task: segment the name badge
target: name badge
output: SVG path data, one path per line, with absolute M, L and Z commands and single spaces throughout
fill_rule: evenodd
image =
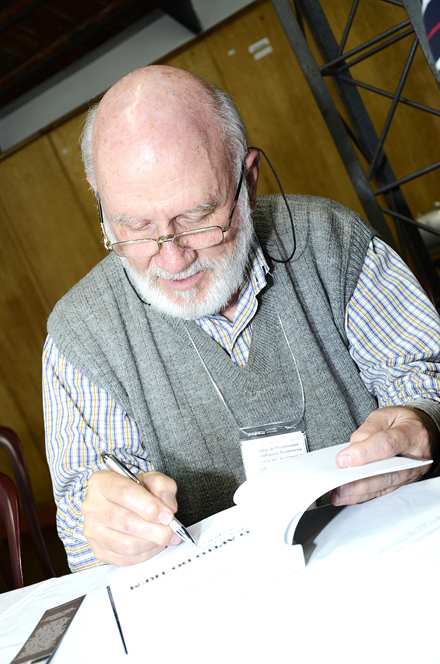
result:
M 240 429 L 240 436 L 241 450 L 246 477 L 248 479 L 265 469 L 283 460 L 306 453 L 308 451 L 307 440 L 303 421 L 298 422 L 287 421 L 252 427 L 245 427 Z

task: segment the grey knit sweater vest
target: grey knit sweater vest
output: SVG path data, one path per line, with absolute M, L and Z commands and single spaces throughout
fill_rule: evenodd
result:
M 377 405 L 362 383 L 358 370 L 348 352 L 344 324 L 345 307 L 356 285 L 373 231 L 355 214 L 332 201 L 292 195 L 289 199 L 294 218 L 297 246 L 294 258 L 287 264 L 273 263 L 267 286 L 259 296 L 259 308 L 254 321 L 250 355 L 245 367 L 236 366 L 224 350 L 193 321 L 184 323 L 233 414 L 227 412 L 189 338 L 182 321 L 162 315 L 140 299 L 128 280 L 117 257 L 112 255 L 103 260 L 57 304 L 48 321 L 48 332 L 67 360 L 97 385 L 106 390 L 137 423 L 142 436 L 143 445 L 155 468 L 174 478 L 178 484 L 179 518 L 187 525 L 231 505 L 234 491 L 245 480 L 237 426 L 250 426 L 299 417 L 302 403 L 299 383 L 292 358 L 279 324 L 278 311 L 294 354 L 305 392 L 305 422 L 309 446 L 312 450 L 348 441 L 350 435 Z M 281 196 L 260 197 L 254 221 L 258 237 L 266 253 L 275 258 L 290 256 L 292 245 L 290 222 Z

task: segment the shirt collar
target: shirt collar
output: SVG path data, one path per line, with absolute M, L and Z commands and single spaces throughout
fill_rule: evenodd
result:
M 237 305 L 237 314 L 243 307 L 243 301 L 251 298 L 255 298 L 264 288 L 267 284 L 266 275 L 269 271 L 269 267 L 262 250 L 261 246 L 255 233 L 254 232 L 249 250 L 248 259 L 245 270 L 243 283 L 240 289 Z M 215 319 L 223 319 L 222 315 L 217 313 L 211 316 L 203 317 L 196 319 L 196 322 L 203 327 L 203 322 Z

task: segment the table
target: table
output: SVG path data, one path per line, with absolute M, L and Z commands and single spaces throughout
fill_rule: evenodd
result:
M 48 580 L 0 595 L 0 664 L 8 664 L 18 652 L 40 619 L 44 611 L 86 594 L 84 601 L 70 628 L 66 634 L 53 661 L 68 663 L 100 662 L 103 651 L 115 656 L 117 662 L 119 656 L 124 658 L 124 653 L 119 635 L 113 627 L 114 619 L 107 596 L 107 581 L 108 567 L 103 565 L 80 572 Z M 105 649 L 101 646 L 105 635 Z
M 245 597 L 235 597 L 232 587 L 230 607 L 218 608 L 215 596 L 206 596 L 198 616 L 185 611 L 184 600 L 170 596 L 167 611 L 155 616 L 154 607 L 145 602 L 144 627 L 138 637 L 146 656 L 125 655 L 106 591 L 108 567 L 102 566 L 0 595 L 0 664 L 8 664 L 19 650 L 45 610 L 85 594 L 85 599 L 53 659 L 53 664 L 124 663 L 157 661 L 163 664 L 176 661 L 277 663 L 283 662 L 380 664 L 387 662 L 439 664 L 437 599 L 440 594 L 438 567 L 440 558 L 440 477 L 404 487 L 388 496 L 342 510 L 327 526 L 310 536 L 305 546 L 308 562 L 305 569 L 274 583 L 270 582 L 270 568 L 256 578 L 253 590 Z M 162 649 L 152 648 L 159 619 L 163 624 L 161 639 Z M 390 519 L 400 524 L 399 534 L 388 537 Z M 204 630 L 198 630 L 202 613 Z

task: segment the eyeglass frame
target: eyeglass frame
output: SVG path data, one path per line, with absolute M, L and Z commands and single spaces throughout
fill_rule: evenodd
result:
M 147 241 L 156 242 L 158 246 L 158 251 L 150 256 L 151 258 L 159 252 L 163 243 L 171 241 L 180 249 L 185 250 L 176 243 L 175 239 L 182 236 L 201 232 L 217 228 L 221 229 L 222 235 L 222 241 L 204 248 L 209 248 L 222 243 L 224 237 L 224 233 L 230 229 L 237 205 L 240 194 L 242 183 L 244 179 L 245 163 L 245 158 L 242 164 L 240 177 L 236 193 L 234 199 L 232 210 L 228 219 L 228 225 L 224 228 L 215 225 L 193 230 L 187 231 L 172 235 L 161 236 L 157 239 L 151 238 L 140 238 L 140 239 L 111 243 L 105 231 L 104 222 L 104 218 L 100 196 L 98 192 L 96 194 L 98 206 L 98 211 L 102 233 L 104 238 L 104 245 L 108 252 L 114 252 L 113 245 L 123 245 L 134 244 Z

